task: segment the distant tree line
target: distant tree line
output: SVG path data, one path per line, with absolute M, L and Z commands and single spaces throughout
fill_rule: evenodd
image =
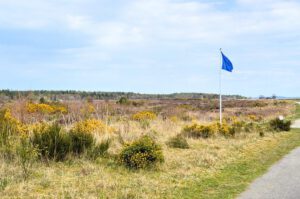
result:
M 42 97 L 52 101 L 63 100 L 81 100 L 85 99 L 102 100 L 118 100 L 122 97 L 126 97 L 128 99 L 218 99 L 219 95 L 218 94 L 200 93 L 183 93 L 161 94 L 145 94 L 130 92 L 111 92 L 89 91 L 62 90 L 61 91 L 41 90 L 28 91 L 6 90 L 0 90 L 0 99 L 5 100 L 10 100 L 24 98 L 35 100 L 42 98 Z M 224 95 L 223 98 L 226 99 L 246 99 L 245 97 L 238 95 Z

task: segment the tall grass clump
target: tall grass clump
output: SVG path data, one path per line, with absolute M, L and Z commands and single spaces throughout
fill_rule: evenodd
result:
M 148 168 L 154 166 L 159 163 L 161 163 L 165 160 L 163 155 L 161 146 L 154 141 L 151 137 L 147 136 L 144 136 L 139 139 L 135 141 L 130 144 L 126 144 L 122 150 L 119 156 L 121 162 L 127 167 L 131 169 L 141 169 Z
M 186 139 L 186 138 L 179 134 L 180 135 L 178 135 L 174 137 L 172 137 L 167 141 L 167 145 L 170 147 L 175 148 L 188 149 L 189 147 L 189 145 Z
M 34 162 L 38 156 L 38 152 L 37 150 L 32 144 L 27 137 L 23 137 L 20 139 L 20 143 L 19 143 L 16 148 L 16 152 L 18 159 L 18 161 L 21 167 L 24 179 L 26 180 L 29 176 L 31 167 Z

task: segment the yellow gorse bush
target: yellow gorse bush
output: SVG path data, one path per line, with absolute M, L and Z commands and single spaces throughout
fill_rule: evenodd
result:
M 157 118 L 156 114 L 150 111 L 142 111 L 137 113 L 136 112 L 133 116 L 132 114 L 132 119 L 137 121 L 152 120 L 156 119 Z
M 111 133 L 115 132 L 115 129 L 111 127 L 110 127 L 105 124 L 100 120 L 92 119 L 88 119 L 86 120 L 80 121 L 74 124 L 73 129 L 72 127 L 71 131 L 78 132 L 89 133 L 102 134 L 107 133 Z
M 5 109 L 1 111 L 0 116 L 0 128 L 6 128 L 3 130 L 7 130 L 11 132 L 9 133 L 24 133 L 28 132 L 27 128 L 28 127 L 19 121 L 19 120 L 12 116 L 11 111 L 9 109 Z
M 40 123 L 29 124 L 25 126 L 27 126 L 27 130 L 28 132 L 39 133 L 44 132 L 48 129 L 50 128 L 50 124 L 48 123 L 42 122 L 38 122 Z
M 26 105 L 26 109 L 28 113 L 41 113 L 45 114 L 62 113 L 67 113 L 67 109 L 64 106 L 60 105 L 55 105 L 40 103 L 42 104 L 31 103 L 27 103 Z
M 220 123 L 216 123 L 206 124 L 206 125 L 194 123 L 195 124 L 185 126 L 182 131 L 183 135 L 188 136 L 186 137 L 201 138 L 206 138 L 211 137 L 217 134 L 221 134 L 227 136 L 233 136 L 235 132 L 234 129 L 235 131 L 234 127 L 225 122 L 223 122 L 221 127 Z
M 214 135 L 218 132 L 218 127 L 215 125 L 205 125 L 199 124 L 193 123 L 195 124 L 185 126 L 183 129 L 183 134 L 188 137 L 198 138 L 203 137 L 201 138 L 206 138 L 210 137 Z

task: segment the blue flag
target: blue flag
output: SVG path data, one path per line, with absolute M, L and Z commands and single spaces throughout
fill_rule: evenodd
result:
M 232 72 L 233 68 L 233 65 L 229 59 L 221 52 L 222 56 L 222 69 L 227 71 Z

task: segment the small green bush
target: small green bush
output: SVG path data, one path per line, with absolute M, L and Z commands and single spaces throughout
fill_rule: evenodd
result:
M 72 130 L 69 133 L 70 138 L 71 142 L 71 151 L 74 152 L 72 153 L 77 155 L 81 154 L 87 150 L 91 148 L 95 145 L 95 139 L 92 133 L 85 132 Z
M 155 142 L 151 137 L 148 136 L 144 136 L 130 144 L 126 144 L 122 150 L 119 156 L 121 162 L 127 167 L 132 169 L 136 169 L 147 168 L 155 165 L 164 161 L 164 159 L 162 151 L 161 146 L 156 143 Z
M 121 97 L 117 102 L 117 104 L 124 105 L 129 105 L 130 103 L 129 99 L 126 97 Z
M 178 135 L 174 137 L 172 137 L 170 138 L 167 143 L 168 146 L 174 148 L 188 149 L 189 147 L 189 145 L 186 139 L 186 137 L 185 139 L 182 135 Z
M 47 127 L 43 128 L 42 128 L 33 132 L 33 136 L 31 140 L 34 147 L 38 149 L 40 156 L 47 159 L 52 159 L 56 161 L 60 161 L 65 159 L 68 154 L 69 154 L 71 145 L 71 141 L 70 137 L 66 134 L 58 124 L 54 124 Z
M 277 131 L 288 131 L 290 130 L 291 122 L 292 121 L 279 120 L 281 119 L 278 118 L 271 120 L 269 123 L 271 129 Z

